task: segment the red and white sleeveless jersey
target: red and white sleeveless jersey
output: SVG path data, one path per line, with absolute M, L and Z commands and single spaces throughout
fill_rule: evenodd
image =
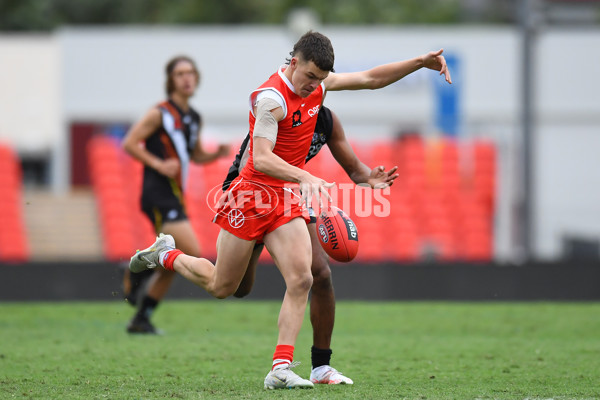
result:
M 257 89 L 250 94 L 250 105 L 251 109 L 249 115 L 250 134 L 249 153 L 248 161 L 240 173 L 243 178 L 269 185 L 281 187 L 285 185 L 286 181 L 275 178 L 255 170 L 253 160 L 253 136 L 255 121 L 253 110 L 257 95 L 264 90 L 273 90 L 278 93 L 285 102 L 284 117 L 278 124 L 278 132 L 273 152 L 289 164 L 302 169 L 305 165 L 306 155 L 309 150 L 314 132 L 319 110 L 322 104 L 324 93 L 324 85 L 322 84 L 307 97 L 303 98 L 295 93 L 291 84 L 283 74 L 284 69 L 280 68 L 277 73 L 273 74 L 270 78 Z

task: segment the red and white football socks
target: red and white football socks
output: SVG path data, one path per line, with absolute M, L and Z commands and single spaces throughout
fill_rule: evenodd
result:
M 159 255 L 159 263 L 167 270 L 174 271 L 173 264 L 176 258 L 183 253 L 182 251 L 177 249 L 172 249 L 174 250 L 169 250 L 165 251 L 160 254 Z
M 277 345 L 274 353 L 273 358 L 272 370 L 278 369 L 285 368 L 292 363 L 294 350 L 294 346 L 290 345 Z

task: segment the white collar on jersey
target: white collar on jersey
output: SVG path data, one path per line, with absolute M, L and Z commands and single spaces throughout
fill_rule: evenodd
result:
M 281 78 L 286 84 L 291 91 L 296 94 L 295 90 L 293 85 L 285 75 L 283 72 L 288 66 L 287 64 L 284 64 L 278 69 L 278 73 Z

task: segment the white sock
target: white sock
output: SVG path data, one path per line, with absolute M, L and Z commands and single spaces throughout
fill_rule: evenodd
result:
M 275 370 L 282 369 L 288 367 L 291 363 L 289 360 L 285 359 L 277 359 L 273 360 L 273 365 L 272 369 Z
M 167 257 L 170 250 L 165 250 L 160 253 L 159 254 L 159 262 L 162 267 L 164 267 L 164 262 L 166 258 Z

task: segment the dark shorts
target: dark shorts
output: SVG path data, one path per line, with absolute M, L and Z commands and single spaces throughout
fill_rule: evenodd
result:
M 178 201 L 174 201 L 169 205 L 158 205 L 142 205 L 142 211 L 150 220 L 155 229 L 156 233 L 159 233 L 165 223 L 188 220 L 188 216 L 185 212 L 184 206 Z

